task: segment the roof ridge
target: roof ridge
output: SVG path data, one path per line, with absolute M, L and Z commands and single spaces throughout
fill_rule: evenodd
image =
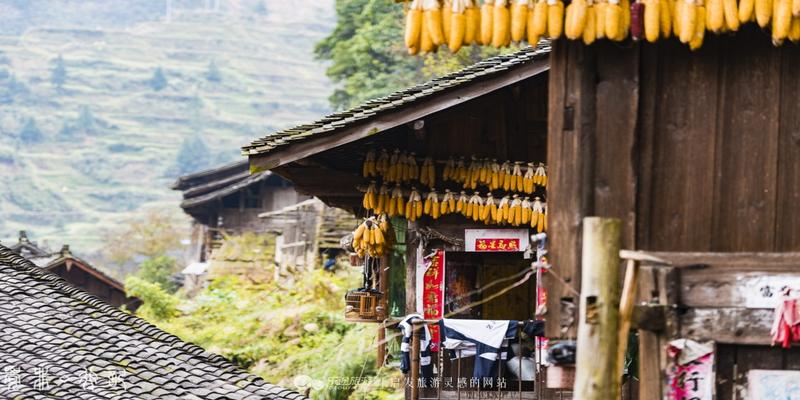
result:
M 346 110 L 332 112 L 313 122 L 299 125 L 273 132 L 265 136 L 252 140 L 249 144 L 242 147 L 243 156 L 269 152 L 274 149 L 314 135 L 326 133 L 343 127 L 381 112 L 394 109 L 436 93 L 496 73 L 504 71 L 550 53 L 550 45 L 549 41 L 544 40 L 535 47 L 529 46 L 512 53 L 499 55 L 482 60 L 460 69 L 412 86 L 397 90 L 383 96 L 373 98 L 360 103 Z
M 141 318 L 127 313 L 108 304 L 97 297 L 75 286 L 56 274 L 38 267 L 29 260 L 17 254 L 5 246 L 0 244 L 0 264 L 5 264 L 30 276 L 35 279 L 72 298 L 81 301 L 132 328 L 148 335 L 155 336 L 159 340 L 179 348 L 222 370 L 239 372 L 248 375 L 248 381 L 264 388 L 288 399 L 305 399 L 306 397 L 282 387 L 269 383 L 262 378 L 247 371 L 235 365 L 225 358 L 219 355 L 211 353 L 196 345 L 185 341 L 174 335 L 163 330 Z

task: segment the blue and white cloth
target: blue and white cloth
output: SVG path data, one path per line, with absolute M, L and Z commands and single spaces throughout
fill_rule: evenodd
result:
M 499 357 L 505 359 L 503 354 L 507 346 L 508 340 L 516 338 L 518 321 L 514 320 L 478 320 L 456 319 L 441 319 L 440 324 L 444 339 L 444 348 L 450 350 L 453 358 L 475 356 L 475 366 L 472 377 L 481 378 L 494 376 L 494 368 Z
M 424 318 L 419 314 L 409 314 L 398 323 L 398 328 L 402 332 L 401 351 L 401 363 L 400 368 L 402 373 L 406 374 L 411 370 L 410 349 L 410 345 L 413 331 L 412 324 L 414 320 L 423 320 Z M 423 332 L 420 338 L 420 376 L 425 379 L 426 384 L 431 381 L 434 375 L 434 369 L 431 360 L 431 335 L 427 325 L 423 325 Z

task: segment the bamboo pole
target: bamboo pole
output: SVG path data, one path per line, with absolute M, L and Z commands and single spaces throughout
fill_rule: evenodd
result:
M 621 242 L 621 220 L 587 216 L 583 221 L 581 290 L 576 363 L 575 398 L 583 400 L 607 400 L 620 398 L 620 379 L 615 368 L 617 359 L 619 318 L 619 298 L 620 294 L 619 271 L 620 262 L 619 253 Z
M 627 348 L 629 335 L 635 302 L 638 284 L 639 266 L 635 260 L 630 259 L 626 261 L 626 268 L 624 281 L 620 303 L 620 318 L 618 338 L 618 348 L 616 366 L 617 376 L 621 377 L 623 372 L 625 355 Z
M 420 341 L 420 333 L 421 325 L 412 323 L 411 351 L 410 352 L 410 374 L 409 374 L 411 381 L 411 400 L 417 400 L 419 397 L 419 388 L 418 384 L 420 369 L 420 354 L 421 350 Z

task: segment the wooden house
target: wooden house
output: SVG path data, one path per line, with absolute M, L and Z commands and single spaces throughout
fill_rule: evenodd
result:
M 257 216 L 262 213 L 281 209 L 309 198 L 309 196 L 299 194 L 291 183 L 285 179 L 268 171 L 250 174 L 247 162 L 239 162 L 179 177 L 171 189 L 183 191 L 183 200 L 179 206 L 193 219 L 192 246 L 192 253 L 189 258 L 195 262 L 206 262 L 212 249 L 218 247 L 224 235 L 234 235 L 246 232 L 264 233 L 268 229 Z
M 749 370 L 799 370 L 800 349 L 772 347 L 770 331 L 775 312 L 762 301 L 764 296 L 778 297 L 782 287 L 800 289 L 800 207 L 797 202 L 800 183 L 800 116 L 796 113 L 800 51 L 796 45 L 773 46 L 768 33 L 749 23 L 733 35 L 707 35 L 703 47 L 693 52 L 673 38 L 653 44 L 635 43 L 625 46 L 600 41 L 591 46 L 566 41 L 555 42 L 551 53 L 548 124 L 549 202 L 549 232 L 551 261 L 560 276 L 580 288 L 581 221 L 584 216 L 616 217 L 623 221 L 622 247 L 655 252 L 675 266 L 659 274 L 655 284 L 648 269 L 640 280 L 639 300 L 666 305 L 670 310 L 665 330 L 640 330 L 640 399 L 661 399 L 666 367 L 664 343 L 673 337 L 716 342 L 715 394 L 718 399 L 745 398 Z M 548 320 L 575 321 L 571 316 L 560 318 L 561 302 L 575 299 L 560 283 L 549 282 Z M 548 324 L 549 335 L 556 338 L 563 331 L 574 332 L 570 325 Z
M 68 245 L 64 245 L 60 251 L 52 252 L 39 246 L 28 238 L 25 231 L 21 231 L 18 242 L 9 247 L 10 251 L 28 259 L 37 266 L 61 277 L 71 284 L 80 288 L 115 307 L 123 307 L 133 312 L 142 304 L 140 299 L 126 296 L 124 285 L 120 282 L 84 260 L 72 254 Z
M 441 175 L 446 162 L 451 157 L 477 158 L 539 163 L 547 158 L 548 48 L 542 47 L 493 58 L 444 77 L 370 101 L 351 110 L 327 116 L 318 121 L 267 136 L 244 148 L 254 174 L 269 170 L 290 180 L 300 191 L 314 195 L 329 205 L 353 212 L 353 228 L 373 212 L 364 208 L 365 190 L 376 177 L 365 178 L 362 172 L 367 153 L 396 150 L 422 160 L 429 157 L 436 163 L 436 187 L 443 195 L 445 188 L 458 194 L 463 184 L 443 181 Z M 532 260 L 525 253 L 531 230 L 523 226 L 516 227 L 489 225 L 454 214 L 435 219 L 427 217 L 412 220 L 394 216 L 392 220 L 396 243 L 390 253 L 380 257 L 378 306 L 367 311 L 374 311 L 366 320 L 391 323 L 404 314 L 422 311 L 427 294 L 418 265 L 427 262 L 417 255 L 435 253 L 447 273 L 443 273 L 436 289 L 442 300 L 438 306 L 454 318 L 493 320 L 531 320 L 535 314 L 535 279 L 529 273 Z M 442 366 L 440 378 L 451 383 L 472 375 L 471 361 L 458 362 L 442 357 L 435 361 Z M 533 382 L 515 379 L 503 363 L 498 372 L 507 386 L 502 391 L 520 391 L 524 398 L 535 396 Z M 512 242 L 504 251 L 493 252 L 486 246 L 476 250 L 476 243 L 486 239 L 486 228 L 498 228 L 487 235 Z M 422 192 L 427 192 L 419 182 L 404 182 L 400 189 L 406 197 L 413 186 Z M 441 390 L 440 397 L 457 398 L 461 391 L 452 386 Z M 437 389 L 427 388 L 420 393 L 425 397 L 437 396 Z M 378 338 L 384 338 L 384 325 L 379 323 Z M 385 354 L 379 348 L 379 363 L 383 362 Z M 416 385 L 410 396 L 420 395 Z M 516 286 L 508 290 L 508 282 L 517 282 Z M 487 188 L 476 189 L 485 197 Z M 498 200 L 505 191 L 497 190 Z

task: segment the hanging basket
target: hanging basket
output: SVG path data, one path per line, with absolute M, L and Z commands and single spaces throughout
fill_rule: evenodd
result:
M 381 305 L 381 294 L 379 293 L 360 290 L 352 290 L 347 292 L 345 299 L 345 320 L 351 322 L 380 322 L 385 318 L 383 308 Z

